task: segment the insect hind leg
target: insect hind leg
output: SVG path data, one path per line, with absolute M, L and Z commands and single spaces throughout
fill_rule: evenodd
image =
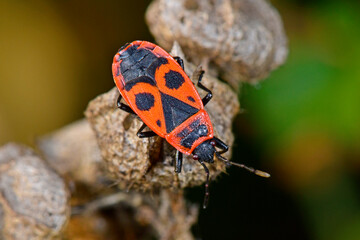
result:
M 140 138 L 147 138 L 152 137 L 158 135 L 155 132 L 151 131 L 143 132 L 144 128 L 147 126 L 144 122 L 138 131 L 137 134 L 137 136 Z
M 128 105 L 127 105 L 123 103 L 121 103 L 122 95 L 120 94 L 117 100 L 117 107 L 122 110 L 131 114 L 137 115 L 136 114 Z
M 182 168 L 183 154 L 179 151 L 176 152 L 175 163 L 175 171 L 176 173 L 180 173 Z

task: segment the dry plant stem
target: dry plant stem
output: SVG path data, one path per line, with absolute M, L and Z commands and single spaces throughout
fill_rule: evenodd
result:
M 21 145 L 10 143 L 0 148 L 0 239 L 59 239 L 62 231 L 68 220 L 70 209 L 68 191 L 64 182 L 44 161 L 29 148 Z
M 276 10 L 266 0 L 199 0 L 195 1 L 189 0 L 154 0 L 147 10 L 146 17 L 150 30 L 159 44 L 169 51 L 174 40 L 178 41 L 188 58 L 193 62 L 199 64 L 209 63 L 211 70 L 221 74 L 223 78 L 236 89 L 241 81 L 252 83 L 257 83 L 285 61 L 287 56 L 287 41 L 280 16 Z

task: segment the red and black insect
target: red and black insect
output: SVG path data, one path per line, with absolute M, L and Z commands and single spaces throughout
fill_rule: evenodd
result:
M 212 92 L 201 83 L 204 71 L 199 74 L 197 86 L 208 93 L 201 99 L 194 85 L 185 72 L 183 62 L 180 57 L 173 57 L 157 45 L 144 41 L 135 41 L 122 47 L 114 57 L 112 67 L 113 77 L 120 94 L 117 103 L 118 107 L 126 112 L 138 115 L 143 123 L 136 135 L 141 138 L 152 137 L 157 135 L 165 139 L 177 149 L 175 160 L 175 173 L 181 173 L 183 154 L 190 155 L 202 165 L 206 173 L 204 208 L 207 204 L 209 193 L 209 170 L 203 162 L 214 163 L 214 154 L 219 159 L 231 164 L 237 165 L 257 174 L 267 177 L 266 173 L 229 161 L 220 155 L 228 151 L 228 145 L 213 135 L 213 128 L 209 116 L 203 107 L 212 99 Z M 152 131 L 143 131 L 147 125 Z M 123 97 L 128 106 L 120 102 Z

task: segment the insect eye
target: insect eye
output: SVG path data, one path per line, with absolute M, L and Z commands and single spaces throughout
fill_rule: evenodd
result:
M 210 143 L 214 148 L 216 146 L 216 142 L 213 140 L 211 140 Z
M 199 160 L 199 156 L 196 154 L 194 154 L 193 157 L 194 160 Z

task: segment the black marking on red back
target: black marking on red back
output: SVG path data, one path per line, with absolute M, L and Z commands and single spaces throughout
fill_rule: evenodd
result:
M 125 83 L 124 90 L 129 92 L 133 87 L 139 83 L 145 83 L 153 86 L 157 86 L 155 75 L 157 69 L 162 65 L 168 63 L 168 59 L 157 56 L 152 52 L 153 48 L 139 48 L 140 44 L 135 44 L 126 49 L 120 56 L 119 59 L 122 60 L 120 64 L 120 69 L 118 69 L 122 75 Z M 169 133 L 178 126 L 190 117 L 199 111 L 199 109 L 195 108 L 190 105 L 167 94 L 163 93 L 159 90 L 161 94 L 161 98 L 165 120 L 166 132 Z M 140 111 L 148 111 L 153 107 L 156 100 L 152 94 L 148 93 L 141 93 L 135 95 L 135 104 Z M 171 89 L 178 89 L 185 81 L 182 75 L 176 71 L 171 70 L 165 74 L 165 86 Z M 161 121 L 156 121 L 157 126 L 161 126 Z
M 155 100 L 154 96 L 150 93 L 137 93 L 139 94 L 135 94 L 135 102 L 138 109 L 142 111 L 147 111 L 151 109 L 154 106 Z
M 130 88 L 138 82 L 142 82 L 137 78 L 145 76 L 154 79 L 156 70 L 158 68 L 163 64 L 169 63 L 166 58 L 158 57 L 151 51 L 154 48 L 139 48 L 140 45 L 133 45 L 120 54 L 120 58 L 122 61 L 120 64 L 120 69 L 117 71 L 120 71 L 124 79 L 125 85 L 132 80 L 137 79 L 136 82 L 132 84 Z M 142 80 L 148 83 L 150 83 L 149 79 L 142 78 Z M 156 84 L 154 80 L 151 85 Z
M 180 73 L 176 71 L 171 70 L 165 74 L 165 86 L 170 89 L 177 89 L 181 87 L 181 86 L 185 81 L 183 77 Z
M 195 102 L 195 99 L 193 97 L 189 96 L 186 98 L 192 102 Z
M 161 126 L 161 121 L 159 120 L 157 120 L 156 123 L 160 128 Z
M 170 133 L 171 131 L 182 123 L 190 117 L 199 111 L 199 109 L 197 109 L 185 103 L 184 102 L 164 93 L 160 92 L 161 93 L 161 97 L 164 114 L 165 120 L 166 129 L 167 133 Z
M 120 55 L 120 59 L 123 59 L 128 57 L 132 55 L 137 49 L 140 45 L 141 44 L 136 44 L 138 43 L 134 44 L 125 51 Z M 128 44 L 124 45 L 124 46 L 120 48 L 119 52 L 129 46 L 129 44 Z
M 126 83 L 124 88 L 126 91 L 130 91 L 134 85 L 135 86 L 138 83 L 147 83 L 153 86 L 156 86 L 156 84 L 154 80 L 153 79 L 153 78 L 146 76 L 138 76 L 140 77 L 131 80 Z
M 160 57 L 156 59 L 148 68 L 146 73 L 153 78 L 155 78 L 155 73 L 156 71 L 161 65 L 169 63 L 168 62 L 168 60 L 166 58 Z
M 189 128 L 185 128 L 180 132 L 176 135 L 176 136 L 180 138 L 184 138 L 188 135 L 189 135 L 191 131 Z
M 205 124 L 201 124 L 193 128 L 191 132 L 188 129 L 187 131 L 183 133 L 183 131 L 178 134 L 178 136 L 181 135 L 182 139 L 180 143 L 183 147 L 190 149 L 192 148 L 192 146 L 196 140 L 197 140 L 201 137 L 203 137 L 207 136 L 208 132 L 208 129 L 206 125 Z M 196 123 L 199 124 L 199 122 Z

